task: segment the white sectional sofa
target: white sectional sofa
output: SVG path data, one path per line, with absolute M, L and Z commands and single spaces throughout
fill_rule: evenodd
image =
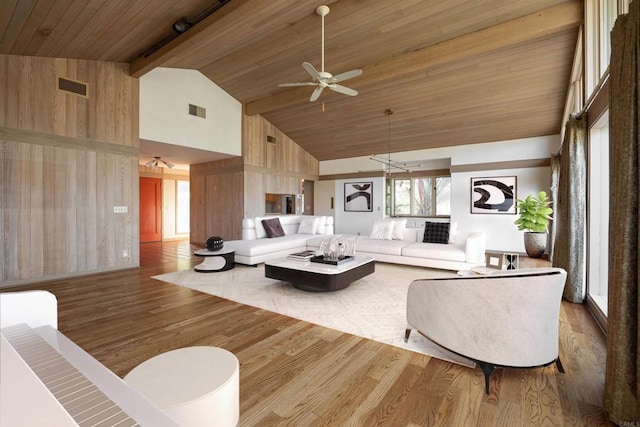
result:
M 240 264 L 255 265 L 270 259 L 287 256 L 289 254 L 307 249 L 307 241 L 315 236 L 329 236 L 334 234 L 333 217 L 327 216 L 285 215 L 281 216 L 268 216 L 242 219 L 242 240 L 224 242 L 224 249 L 233 249 L 235 253 L 235 262 Z M 268 238 L 261 221 L 265 219 L 272 219 L 278 217 L 286 236 Z M 301 228 L 301 223 L 306 225 L 317 220 L 315 228 L 311 226 Z
M 424 228 L 403 228 L 397 230 L 396 234 L 387 238 L 377 238 L 358 236 L 355 245 L 355 253 L 371 256 L 377 261 L 450 270 L 465 270 L 475 266 L 485 266 L 485 238 L 482 232 L 453 231 L 448 244 L 434 243 L 423 243 Z M 285 234 L 281 237 L 267 238 L 260 220 L 276 218 L 276 216 L 249 218 L 243 219 L 243 240 L 229 241 L 224 243 L 225 248 L 235 250 L 235 262 L 242 264 L 255 265 L 270 259 L 286 256 L 291 253 L 309 249 L 318 250 L 322 241 L 333 236 L 333 217 L 319 217 L 295 215 L 278 216 Z M 308 227 L 300 228 L 301 222 L 308 224 L 314 218 L 325 223 L 311 234 Z
M 456 231 L 448 244 L 423 242 L 424 228 L 407 228 L 404 232 L 402 239 L 376 239 L 360 236 L 356 242 L 356 250 L 358 254 L 369 255 L 377 261 L 450 270 L 467 270 L 473 267 L 485 265 L 485 236 L 479 232 L 472 232 Z

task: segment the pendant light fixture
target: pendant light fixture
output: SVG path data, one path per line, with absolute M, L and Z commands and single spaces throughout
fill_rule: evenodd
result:
M 384 111 L 387 116 L 388 122 L 387 124 L 388 154 L 386 160 L 383 156 L 379 156 L 374 154 L 370 156 L 370 159 L 386 165 L 386 172 L 389 176 L 391 174 L 392 168 L 400 170 L 406 172 L 411 172 L 411 170 L 407 168 L 405 164 L 401 163 L 391 160 L 391 117 L 394 113 L 394 110 L 388 109 Z

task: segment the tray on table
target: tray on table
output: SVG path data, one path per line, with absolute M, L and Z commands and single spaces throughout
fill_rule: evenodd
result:
M 318 255 L 320 256 L 315 256 L 310 259 L 311 262 L 327 264 L 332 265 L 337 265 L 335 266 L 348 262 L 353 261 L 354 257 L 352 256 L 345 256 L 344 258 L 337 260 L 330 260 L 325 258 L 324 255 Z

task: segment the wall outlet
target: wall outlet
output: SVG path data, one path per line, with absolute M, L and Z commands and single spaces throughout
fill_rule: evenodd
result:
M 128 250 L 123 250 L 122 255 L 123 258 L 127 258 L 128 256 Z
M 128 206 L 114 206 L 114 213 L 127 213 L 128 211 Z

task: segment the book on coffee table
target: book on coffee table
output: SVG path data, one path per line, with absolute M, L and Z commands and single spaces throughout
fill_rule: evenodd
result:
M 309 260 L 316 255 L 316 251 L 310 250 L 305 250 L 307 251 L 303 251 L 295 253 L 289 254 L 286 259 L 292 260 L 307 261 Z

